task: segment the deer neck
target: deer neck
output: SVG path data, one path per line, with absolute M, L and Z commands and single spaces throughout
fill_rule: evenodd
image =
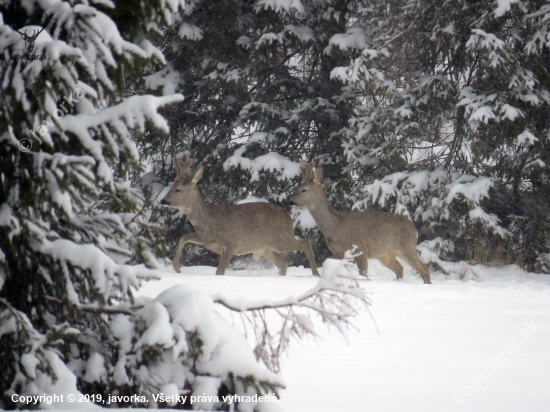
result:
M 341 223 L 342 217 L 338 215 L 336 210 L 331 206 L 325 194 L 323 192 L 321 200 L 312 207 L 309 210 L 316 223 L 318 227 L 321 232 L 327 232 L 332 230 Z
M 195 228 L 202 227 L 205 223 L 210 221 L 213 214 L 212 205 L 204 200 L 199 190 L 195 188 L 192 198 L 194 199 L 190 203 L 190 207 L 185 211 L 188 219 Z

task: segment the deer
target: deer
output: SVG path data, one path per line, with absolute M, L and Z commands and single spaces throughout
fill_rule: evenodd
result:
M 396 258 L 401 258 L 420 274 L 425 284 L 431 284 L 430 271 L 419 258 L 416 249 L 418 234 L 414 225 L 407 217 L 391 213 L 367 211 L 340 211 L 331 206 L 322 187 L 323 173 L 320 167 L 315 168 L 315 162 L 301 164 L 302 179 L 301 183 L 290 199 L 290 203 L 300 208 L 309 210 L 324 238 L 328 247 L 337 259 L 342 259 L 345 252 L 356 246 L 359 253 L 355 258 L 360 274 L 367 277 L 368 265 L 368 258 L 378 258 L 382 264 L 394 272 L 399 280 L 403 278 L 403 268 Z
M 306 256 L 313 274 L 320 277 L 309 239 L 295 238 L 293 221 L 284 209 L 271 203 L 261 202 L 234 204 L 214 204 L 204 200 L 197 186 L 203 175 L 204 168 L 201 164 L 195 171 L 191 172 L 192 159 L 185 155 L 181 159 L 173 158 L 177 174 L 174 183 L 159 203 L 183 211 L 196 231 L 183 235 L 179 241 L 175 256 L 172 262 L 174 270 L 179 273 L 181 254 L 187 243 L 200 245 L 221 256 L 216 271 L 216 275 L 224 275 L 232 256 L 252 254 L 256 261 L 263 256 L 277 267 L 280 275 L 286 275 L 288 263 L 281 253 L 301 250 Z

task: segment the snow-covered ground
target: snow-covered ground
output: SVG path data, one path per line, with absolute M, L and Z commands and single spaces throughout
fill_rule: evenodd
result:
M 293 342 L 287 357 L 283 362 L 282 375 L 288 387 L 282 392 L 281 407 L 286 412 L 365 412 L 441 412 L 464 411 L 502 412 L 511 411 L 523 412 L 550 411 L 550 276 L 525 273 L 516 267 L 492 268 L 475 267 L 465 273 L 476 280 L 462 281 L 458 277 L 432 274 L 432 285 L 424 285 L 418 276 L 406 270 L 404 281 L 396 281 L 393 273 L 386 269 L 376 259 L 368 262 L 371 281 L 363 283 L 372 300 L 371 312 L 376 325 L 366 310 L 354 322 L 358 329 L 349 331 L 349 345 L 336 330 L 327 331 L 320 323 L 318 329 L 323 337 L 320 341 Z M 215 267 L 183 267 L 179 275 L 167 267 L 162 273 L 162 280 L 146 283 L 137 293 L 153 297 L 173 285 L 184 284 L 209 294 L 222 293 L 229 297 L 251 300 L 283 298 L 301 293 L 313 286 L 317 281 L 306 268 L 290 268 L 286 277 L 279 277 L 275 269 L 245 270 L 228 270 L 225 276 L 215 276 Z

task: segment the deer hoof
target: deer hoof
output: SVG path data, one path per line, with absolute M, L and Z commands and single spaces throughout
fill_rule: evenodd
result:
M 178 265 L 174 264 L 173 267 L 174 271 L 177 273 L 181 272 L 180 271 L 180 267 L 181 269 L 180 265 Z

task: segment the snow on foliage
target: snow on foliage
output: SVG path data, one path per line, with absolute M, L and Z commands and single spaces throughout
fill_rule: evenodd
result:
M 6 164 L 1 173 L 2 191 L 0 226 L 0 289 L 0 327 L 2 331 L 0 351 L 5 367 L 0 378 L 0 407 L 21 407 L 9 397 L 14 393 L 25 395 L 82 390 L 95 393 L 124 380 L 119 367 L 115 380 L 109 380 L 111 354 L 107 348 L 114 342 L 107 325 L 108 317 L 119 312 L 108 308 L 115 303 L 132 299 L 132 293 L 144 279 L 156 277 L 152 269 L 158 265 L 151 252 L 152 233 L 147 221 L 145 200 L 139 190 L 130 185 L 128 176 L 139 169 L 139 156 L 134 137 L 154 129 L 166 133 L 169 127 L 157 109 L 182 99 L 181 95 L 157 97 L 137 95 L 123 98 L 124 67 L 138 69 L 143 63 L 162 62 L 162 53 L 145 40 L 138 44 L 131 42 L 107 13 L 116 5 L 102 2 L 103 11 L 89 4 L 33 0 L 0 8 L 0 53 L 3 57 L 0 67 L 0 81 L 3 97 L 0 101 L 0 153 Z M 144 15 L 133 17 L 139 29 L 165 23 L 182 3 L 178 1 L 142 3 Z M 42 16 L 41 27 L 44 31 L 32 52 L 45 58 L 19 59 L 25 43 L 17 30 L 21 21 L 36 22 L 36 16 Z M 168 10 L 155 9 L 159 4 Z M 129 262 L 146 264 L 131 266 Z
M 172 95 L 163 97 L 147 96 L 132 96 L 115 106 L 91 113 L 83 113 L 76 116 L 68 115 L 59 120 L 61 131 L 72 133 L 79 139 L 81 144 L 92 154 L 97 162 L 97 175 L 108 182 L 112 182 L 112 172 L 102 152 L 105 148 L 103 143 L 93 139 L 97 129 L 108 125 L 118 132 L 124 148 L 130 151 L 134 161 L 138 161 L 138 153 L 130 139 L 126 138 L 129 128 L 144 133 L 146 121 L 151 121 L 153 125 L 163 131 L 168 133 L 168 125 L 165 119 L 156 112 L 161 106 L 183 100 L 183 95 Z M 118 147 L 112 144 L 108 148 L 118 152 Z M 114 143 L 111 139 L 110 143 Z
M 160 87 L 162 87 L 162 94 L 165 96 L 174 94 L 178 86 L 181 82 L 181 76 L 179 72 L 173 68 L 171 64 L 167 64 L 158 72 L 148 76 L 145 76 L 145 86 L 152 90 L 156 90 Z
M 538 30 L 532 35 L 525 47 L 526 51 L 530 54 L 537 54 L 541 52 L 544 47 L 550 47 L 550 32 L 549 28 L 550 12 L 550 5 L 546 4 L 542 4 L 539 10 L 536 11 L 527 15 L 526 18 L 531 20 L 536 26 Z
M 492 179 L 485 177 L 479 177 L 457 174 L 448 175 L 443 168 L 438 168 L 432 171 L 402 172 L 391 174 L 364 187 L 363 192 L 366 197 L 353 205 L 355 209 L 366 208 L 369 203 L 376 204 L 384 208 L 389 208 L 396 213 L 410 216 L 413 221 L 417 221 L 420 225 L 430 227 L 432 231 L 439 227 L 445 227 L 449 221 L 463 228 L 479 223 L 489 232 L 504 238 L 510 235 L 509 231 L 502 226 L 497 216 L 483 209 L 483 200 L 490 198 L 490 191 L 494 184 Z M 443 256 L 448 252 L 453 252 L 452 243 L 446 243 L 454 241 L 452 237 L 433 243 L 426 243 L 443 252 Z M 457 208 L 465 207 L 470 211 L 466 214 L 457 212 Z M 448 245 L 443 250 L 438 246 L 441 242 Z
M 260 198 L 250 195 L 244 199 L 237 202 L 237 204 L 251 203 L 258 202 L 268 202 L 268 200 L 263 198 Z
M 300 0 L 259 0 L 255 6 L 257 10 L 262 9 L 272 9 L 277 12 L 287 12 L 296 11 L 299 13 L 303 13 L 305 9 L 303 5 Z
M 548 201 L 546 194 L 548 158 L 543 140 L 548 130 L 548 121 L 535 120 L 548 111 L 550 92 L 547 81 L 548 71 L 541 54 L 550 45 L 549 24 L 550 9 L 547 4 L 504 0 L 463 5 L 455 2 L 440 2 L 436 15 L 426 2 L 410 2 L 402 7 L 383 1 L 368 9 L 368 19 L 353 22 L 370 36 L 368 48 L 379 50 L 386 47 L 390 54 L 362 60 L 353 80 L 351 66 L 339 65 L 333 69 L 332 76 L 353 87 L 362 100 L 345 133 L 344 152 L 349 163 L 341 168 L 350 172 L 348 180 L 358 192 L 364 189 L 368 195 L 361 207 L 372 201 L 376 208 L 409 215 L 416 222 L 421 238 L 434 239 L 441 238 L 457 243 L 453 251 L 442 255 L 462 259 L 477 237 L 491 238 L 494 243 L 513 242 L 515 251 L 525 250 L 525 239 L 532 239 L 531 266 L 540 268 L 536 255 L 547 253 L 548 220 L 542 217 Z M 418 191 L 409 189 L 409 175 L 433 174 L 437 170 L 445 170 L 444 183 Z M 349 193 L 349 199 L 356 203 L 365 200 L 357 193 Z M 377 69 L 380 74 L 367 77 Z
M 369 38 L 361 27 L 353 27 L 348 29 L 346 33 L 342 34 L 337 34 L 332 37 L 329 42 L 329 45 L 333 45 L 338 47 L 343 50 L 351 49 L 355 49 L 362 50 L 366 48 L 369 43 Z
M 185 38 L 191 40 L 201 40 L 203 37 L 202 30 L 198 27 L 194 25 L 184 22 L 180 25 L 180 27 L 178 33 L 180 37 Z
M 46 344 L 51 337 L 44 336 L 34 329 L 28 317 L 24 314 L 18 311 L 6 309 L 9 305 L 5 300 L 0 298 L 0 304 L 3 308 L 0 312 L 0 339 L 13 333 L 27 335 L 29 344 L 26 353 L 21 356 L 20 361 L 21 369 L 19 365 L 15 365 L 17 372 L 10 387 L 4 387 L 7 397 L 25 395 L 37 396 L 34 404 L 46 408 L 64 409 L 68 407 L 67 403 L 62 400 L 61 396 L 81 394 L 77 388 L 77 379 L 60 357 L 58 351 L 46 348 Z M 58 336 L 77 335 L 78 331 L 70 328 L 66 325 L 62 325 L 54 329 Z M 77 408 L 95 408 L 93 404 L 88 400 L 75 406 Z M 51 396 L 48 398 L 37 398 L 41 395 Z M 52 395 L 57 395 L 57 399 L 53 399 Z
M 517 144 L 520 145 L 524 145 L 531 146 L 535 144 L 535 142 L 539 141 L 539 139 L 532 134 L 529 130 L 524 130 L 521 134 L 517 136 Z
M 497 0 L 496 3 L 497 3 L 497 7 L 495 8 L 494 13 L 495 17 L 500 17 L 504 15 L 505 13 L 510 11 L 511 7 L 512 4 L 516 3 L 520 0 Z
M 234 154 L 227 159 L 224 164 L 224 169 L 227 170 L 233 167 L 239 167 L 244 170 L 247 170 L 251 175 L 251 181 L 258 180 L 261 172 L 266 171 L 273 173 L 278 172 L 277 179 L 282 180 L 291 179 L 301 174 L 300 169 L 300 164 L 292 161 L 288 158 L 277 153 L 273 152 L 260 156 L 253 160 L 242 156 L 246 151 L 246 146 L 243 146 L 235 151 Z
M 138 312 L 138 316 L 142 318 L 148 314 L 147 328 L 141 337 L 149 336 L 148 346 L 157 344 L 167 349 L 173 354 L 168 360 L 172 363 L 178 363 L 177 358 L 181 354 L 171 350 L 173 346 L 177 346 L 182 339 L 190 339 L 185 335 L 195 333 L 202 342 L 201 350 L 194 362 L 194 367 L 198 376 L 205 376 L 218 377 L 222 380 L 227 380 L 232 375 L 237 378 L 244 378 L 248 376 L 253 376 L 261 381 L 272 382 L 275 386 L 283 387 L 283 382 L 279 376 L 261 367 L 248 346 L 246 339 L 233 328 L 226 320 L 216 313 L 213 300 L 208 296 L 195 291 L 182 285 L 168 289 Z M 184 350 L 186 345 L 178 345 Z M 213 395 L 218 393 L 217 387 Z M 183 330 L 184 334 L 178 333 Z
M 208 397 L 210 400 L 208 404 L 202 403 L 202 407 L 208 410 L 223 410 L 227 405 L 221 395 L 226 393 L 244 395 L 250 394 L 252 388 L 254 393 L 267 394 L 277 393 L 284 385 L 280 376 L 266 369 L 256 359 L 243 335 L 237 333 L 233 327 L 216 312 L 213 300 L 207 295 L 195 291 L 186 286 L 181 285 L 166 290 L 155 299 L 142 303 L 142 307 L 134 312 L 134 316 L 120 315 L 113 319 L 112 329 L 116 330 L 118 325 L 124 325 L 125 334 L 119 333 L 119 359 L 117 370 L 125 371 L 132 365 L 141 364 L 138 375 L 132 378 L 140 381 L 150 407 L 159 406 L 153 395 L 161 393 L 167 396 L 171 393 L 180 394 L 184 393 Z M 254 404 L 238 405 L 236 410 L 243 411 L 253 408 Z M 194 408 L 199 405 L 195 401 Z M 148 361 L 143 363 L 148 356 Z
M 133 270 L 126 265 L 122 265 L 118 264 L 100 249 L 92 244 L 79 244 L 63 239 L 58 239 L 52 242 L 48 241 L 46 238 L 42 238 L 32 246 L 36 247 L 36 251 L 49 256 L 56 260 L 67 263 L 74 267 L 78 267 L 84 270 L 90 271 L 92 277 L 94 281 L 94 287 L 107 299 L 112 292 L 111 289 L 115 284 L 125 295 L 129 292 L 127 288 L 139 286 L 139 278 L 146 279 L 155 278 L 154 273 L 150 270 L 146 268 L 137 268 Z M 72 303 L 78 304 L 80 302 L 77 301 Z
M 301 42 L 306 42 L 314 40 L 315 38 L 313 31 L 309 27 L 305 26 L 299 26 L 291 24 L 286 26 L 285 29 L 286 30 L 291 33 L 295 35 Z

